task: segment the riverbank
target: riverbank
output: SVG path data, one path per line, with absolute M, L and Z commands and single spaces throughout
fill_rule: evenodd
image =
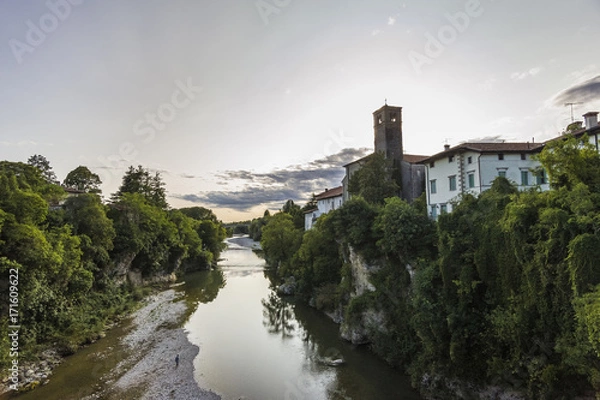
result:
M 189 342 L 186 331 L 181 327 L 187 308 L 183 293 L 177 292 L 171 288 L 148 296 L 140 303 L 140 308 L 128 317 L 129 322 L 116 325 L 104 338 L 93 344 L 64 359 L 55 377 L 48 371 L 43 382 L 40 375 L 36 389 L 20 394 L 7 393 L 0 398 L 29 400 L 42 398 L 56 400 L 92 400 L 96 399 L 115 400 L 162 399 L 186 399 L 218 400 L 219 396 L 207 390 L 200 389 L 195 380 L 193 360 L 200 352 L 199 347 Z M 176 367 L 175 358 L 176 354 L 180 354 L 179 365 Z M 62 359 L 58 357 L 57 365 Z
M 182 399 L 217 400 L 221 398 L 214 393 L 200 388 L 194 378 L 193 360 L 199 353 L 199 347 L 189 342 L 186 332 L 179 326 L 187 307 L 174 290 L 171 289 L 148 297 L 146 305 L 134 313 L 133 320 L 134 327 L 122 340 L 131 351 L 131 355 L 121 362 L 111 375 L 119 376 L 107 391 L 117 393 L 121 392 L 135 394 L 135 398 L 144 399 Z M 176 366 L 175 357 L 179 353 L 179 362 Z M 98 399 L 104 397 L 89 397 L 88 399 Z
M 227 241 L 230 243 L 232 243 L 240 246 L 249 248 L 253 250 L 262 250 L 260 243 L 247 236 L 236 236 L 229 238 Z

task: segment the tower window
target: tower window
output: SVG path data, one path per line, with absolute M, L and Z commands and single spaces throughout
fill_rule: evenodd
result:
M 380 113 L 377 117 L 378 124 L 382 124 L 383 123 L 383 119 L 381 114 Z
M 396 113 L 392 113 L 391 112 L 390 117 L 391 122 L 396 122 L 397 116 L 396 118 Z

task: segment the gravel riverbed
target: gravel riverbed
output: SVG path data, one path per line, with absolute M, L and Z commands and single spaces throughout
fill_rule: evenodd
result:
M 176 292 L 171 289 L 152 296 L 147 300 L 147 304 L 135 313 L 133 319 L 134 327 L 123 340 L 132 351 L 132 355 L 118 365 L 115 372 L 121 376 L 114 382 L 113 389 L 120 390 L 127 392 L 133 390 L 141 394 L 139 398 L 156 400 L 165 399 L 189 400 L 187 399 L 214 400 L 221 399 L 215 393 L 200 388 L 195 380 L 193 362 L 200 350 L 197 346 L 190 343 L 183 328 L 177 328 L 186 309 L 185 301 L 176 299 Z M 179 366 L 175 362 L 176 354 L 180 355 Z

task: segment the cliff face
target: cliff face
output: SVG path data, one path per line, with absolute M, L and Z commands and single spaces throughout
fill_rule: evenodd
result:
M 363 344 L 371 343 L 371 334 L 376 330 L 385 330 L 386 320 L 383 312 L 367 306 L 363 308 L 355 315 L 350 318 L 343 318 L 340 328 L 340 334 L 342 338 L 351 342 L 356 345 Z M 376 290 L 375 286 L 370 281 L 371 275 L 382 268 L 377 265 L 367 263 L 365 259 L 352 248 L 348 246 L 343 253 L 345 256 L 345 261 L 350 267 L 352 279 L 352 291 L 350 294 L 350 302 Z

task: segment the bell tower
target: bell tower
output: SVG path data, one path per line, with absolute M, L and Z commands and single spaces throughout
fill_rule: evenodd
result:
M 394 167 L 399 167 L 403 157 L 402 117 L 402 107 L 389 106 L 387 102 L 384 106 L 373 113 L 374 123 L 374 142 L 375 152 L 383 152 L 387 160 L 392 160 Z

